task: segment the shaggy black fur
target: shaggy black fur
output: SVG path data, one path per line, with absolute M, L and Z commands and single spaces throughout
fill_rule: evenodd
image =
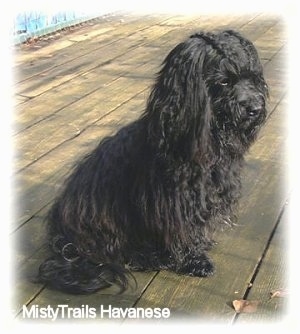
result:
M 128 284 L 128 268 L 134 270 L 153 270 L 168 269 L 177 273 L 198 276 L 213 275 L 214 267 L 206 252 L 212 245 L 212 233 L 216 227 L 231 223 L 234 208 L 240 194 L 240 173 L 245 153 L 255 138 L 266 117 L 265 103 L 267 92 L 262 67 L 253 44 L 236 32 L 227 30 L 216 34 L 202 32 L 194 35 L 175 47 L 166 58 L 149 97 L 145 112 L 138 120 L 123 128 L 116 134 L 101 141 L 98 147 L 80 162 L 67 180 L 64 190 L 56 200 L 49 214 L 51 244 L 54 255 L 40 266 L 39 279 L 53 287 L 74 293 L 89 293 L 117 282 L 124 290 Z

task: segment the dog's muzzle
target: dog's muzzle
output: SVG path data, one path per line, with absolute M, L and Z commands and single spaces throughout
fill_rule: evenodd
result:
M 242 119 L 255 119 L 261 116 L 264 116 L 265 112 L 265 98 L 263 94 L 252 84 L 251 84 L 249 80 L 244 80 L 239 83 L 236 87 L 237 104 L 238 103 Z
M 264 100 L 260 97 L 253 97 L 252 95 L 251 99 L 242 100 L 238 102 L 239 104 L 240 109 L 242 117 L 243 118 L 255 118 L 259 116 L 264 113 L 265 108 L 264 104 Z

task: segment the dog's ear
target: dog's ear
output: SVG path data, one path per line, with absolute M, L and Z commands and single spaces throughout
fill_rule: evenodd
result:
M 158 145 L 160 152 L 170 156 L 171 155 L 177 159 L 190 160 L 199 155 L 205 155 L 207 150 L 210 145 L 209 140 L 211 113 L 211 105 L 207 87 L 205 82 L 204 67 L 207 55 L 205 45 L 202 40 L 189 38 L 189 40 L 176 46 L 170 53 L 165 60 L 149 98 L 146 113 L 149 137 L 154 145 Z

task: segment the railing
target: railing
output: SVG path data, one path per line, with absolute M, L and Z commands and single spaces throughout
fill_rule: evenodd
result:
M 14 19 L 13 32 L 12 30 L 13 40 L 13 44 L 19 44 L 28 40 L 33 37 L 37 37 L 45 35 L 67 27 L 81 23 L 102 15 L 108 12 L 99 11 L 93 13 L 89 13 L 82 11 L 62 11 L 56 12 L 36 11 L 25 11 L 16 15 Z

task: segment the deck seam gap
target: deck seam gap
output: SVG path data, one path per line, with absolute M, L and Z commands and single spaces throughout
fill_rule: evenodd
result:
M 98 90 L 102 88 L 102 86 L 100 86 L 90 91 L 76 99 L 57 109 L 57 110 L 33 123 L 24 128 L 20 130 L 15 132 L 13 135 L 14 137 L 19 134 L 42 122 L 54 116 L 62 110 L 68 107 L 91 95 L 97 91 Z M 111 85 L 112 84 L 116 81 L 122 77 L 123 76 L 116 76 L 116 77 L 107 83 L 107 85 Z M 43 94 L 42 92 L 41 94 L 34 97 L 29 97 L 27 98 L 32 99 L 39 96 Z M 84 72 L 83 75 L 85 74 Z M 68 80 L 67 83 L 69 82 Z
M 135 302 L 133 303 L 132 307 L 135 307 L 140 300 L 144 294 L 145 292 L 152 283 L 159 273 L 161 271 L 157 271 L 150 281 L 145 285 L 140 294 L 137 298 Z
M 22 220 L 21 219 L 20 225 L 16 226 L 14 229 L 9 232 L 9 236 L 11 236 L 24 226 L 27 223 L 34 218 L 46 207 L 51 203 L 53 202 L 55 198 L 54 197 L 50 200 L 44 205 L 29 217 L 27 218 L 22 222 Z M 45 218 L 40 218 L 43 219 Z
M 267 241 L 266 245 L 258 262 L 254 269 L 252 276 L 249 282 L 249 285 L 245 291 L 244 295 L 243 295 L 242 299 L 247 300 L 249 294 L 257 276 L 259 272 L 261 266 L 269 249 L 269 248 L 274 236 L 282 217 L 286 209 L 288 201 L 288 199 L 287 199 L 279 213 L 278 217 L 270 235 Z M 235 313 L 235 314 L 232 320 L 232 324 L 236 323 L 238 319 L 239 315 L 239 313 Z
M 40 295 L 42 291 L 46 288 L 46 285 L 45 285 L 40 288 L 42 289 L 40 289 L 34 294 L 32 298 L 30 298 L 27 302 L 22 305 L 24 305 L 28 306 L 30 304 L 36 299 L 36 297 Z M 22 312 L 22 307 L 16 314 L 14 317 L 15 320 Z
M 275 112 L 277 108 L 284 100 L 286 96 L 287 92 L 284 92 L 281 97 L 273 107 L 272 110 L 270 110 L 267 116 L 266 121 L 266 123 Z

